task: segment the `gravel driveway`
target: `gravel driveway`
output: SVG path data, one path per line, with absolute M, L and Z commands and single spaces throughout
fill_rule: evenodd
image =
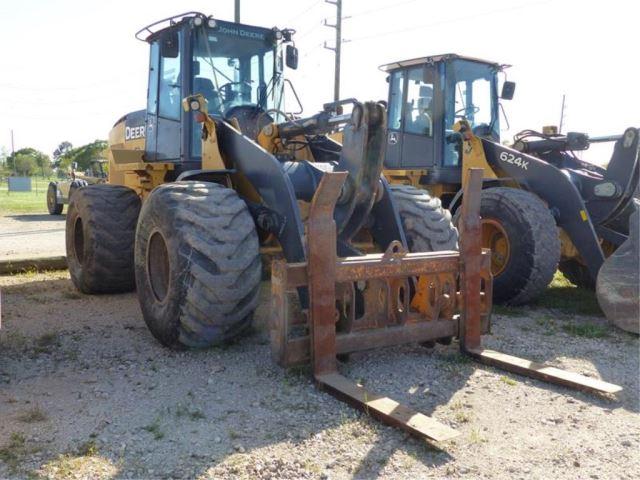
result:
M 65 215 L 54 216 L 46 214 L 12 214 L 0 217 L 0 261 L 28 258 L 65 255 Z
M 261 307 L 256 317 L 254 331 L 228 347 L 205 351 L 171 352 L 158 345 L 144 325 L 134 294 L 87 297 L 74 291 L 66 272 L 0 277 L 3 297 L 3 320 L 0 345 L 0 478 L 285 478 L 473 478 L 606 479 L 637 478 L 640 467 L 638 372 L 638 338 L 610 328 L 599 318 L 570 318 L 545 310 L 528 310 L 521 317 L 494 316 L 493 335 L 484 338 L 490 347 L 623 385 L 624 391 L 612 398 L 582 394 L 478 365 L 459 355 L 456 343 L 429 350 L 415 345 L 354 355 L 341 371 L 376 392 L 384 393 L 461 431 L 458 438 L 437 446 L 411 438 L 398 430 L 382 425 L 314 388 L 306 369 L 285 372 L 271 362 L 265 329 L 270 287 L 265 282 Z M 607 328 L 601 339 L 577 336 L 559 326 L 570 322 L 600 322 Z

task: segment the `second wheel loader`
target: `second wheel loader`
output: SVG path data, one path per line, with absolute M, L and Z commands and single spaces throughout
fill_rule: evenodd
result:
M 593 288 L 604 261 L 629 238 L 629 217 L 636 208 L 633 197 L 638 185 L 640 167 L 638 159 L 640 130 L 629 127 L 621 136 L 593 137 L 580 133 L 559 134 L 551 128 L 542 132 L 526 131 L 517 135 L 511 148 L 502 144 L 500 136 L 500 99 L 512 99 L 515 87 L 513 82 L 504 81 L 502 91 L 498 94 L 499 76 L 507 66 L 498 63 L 452 54 L 446 54 L 396 62 L 380 67 L 388 76 L 389 87 L 385 174 L 391 184 L 425 188 L 454 213 L 460 205 L 468 167 L 484 168 L 483 190 L 481 205 L 483 246 L 492 249 L 492 272 L 494 276 L 494 300 L 499 303 L 522 304 L 535 299 L 549 284 L 558 267 L 575 285 Z M 613 155 L 606 168 L 581 161 L 574 152 L 587 149 L 591 144 L 606 141 L 615 142 Z M 637 277 L 638 264 L 627 264 L 628 278 Z M 635 318 L 638 318 L 638 285 L 629 286 L 635 293 Z M 615 308 L 608 307 L 605 313 L 615 317 Z M 599 283 L 607 284 L 614 279 L 603 278 Z

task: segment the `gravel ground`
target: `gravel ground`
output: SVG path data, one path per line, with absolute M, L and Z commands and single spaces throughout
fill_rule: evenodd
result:
M 484 338 L 488 346 L 622 385 L 625 390 L 615 397 L 599 397 L 552 386 L 476 364 L 459 355 L 456 343 L 429 350 L 414 345 L 355 355 L 341 369 L 345 375 L 458 429 L 461 436 L 439 446 L 411 438 L 395 429 L 380 424 L 314 388 L 307 369 L 286 372 L 271 363 L 265 329 L 270 286 L 265 282 L 254 331 L 228 347 L 196 352 L 170 352 L 157 344 L 144 326 L 134 294 L 87 297 L 74 291 L 66 272 L 0 277 L 3 296 L 3 319 L 0 346 L 0 478 L 287 478 L 477 478 L 604 479 L 637 478 L 640 471 L 639 367 L 638 338 L 607 326 L 601 318 L 569 318 L 547 310 L 524 310 L 520 317 L 494 315 L 493 334 Z M 586 323 L 600 325 L 599 338 L 584 338 L 561 326 Z
M 52 216 L 47 214 L 12 214 L 10 215 L 0 216 L 0 261 L 21 258 L 29 258 L 41 256 L 54 256 L 65 255 L 65 215 Z

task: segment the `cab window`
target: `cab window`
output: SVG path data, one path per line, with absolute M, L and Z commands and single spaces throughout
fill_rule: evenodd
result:
M 159 46 L 157 41 L 155 41 L 151 44 L 150 55 L 150 64 L 148 84 L 148 92 L 147 109 L 148 113 L 154 115 L 157 113 L 158 92 L 158 80 Z
M 161 51 L 159 79 L 159 109 L 159 116 L 169 119 L 176 120 L 180 120 L 181 106 L 181 88 L 180 49 L 176 45 L 174 48 Z M 172 39 L 179 43 L 180 36 L 176 34 Z M 168 50 L 173 50 L 173 52 L 168 52 Z
M 390 91 L 388 119 L 388 128 L 392 130 L 399 130 L 401 129 L 403 93 L 404 85 L 404 70 L 399 70 L 392 73 L 390 77 Z
M 433 132 L 433 93 L 434 91 L 431 70 L 423 67 L 408 69 L 407 97 L 404 114 L 404 132 L 421 135 L 432 136 Z

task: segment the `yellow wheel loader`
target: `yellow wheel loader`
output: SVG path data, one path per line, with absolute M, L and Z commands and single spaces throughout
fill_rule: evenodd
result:
M 306 118 L 295 118 L 285 112 L 283 64 L 295 69 L 298 56 L 290 29 L 264 28 L 222 21 L 194 11 L 155 22 L 137 33 L 150 47 L 149 83 L 146 109 L 123 116 L 109 134 L 109 183 L 80 189 L 71 197 L 66 228 L 67 259 L 73 283 L 85 293 L 136 291 L 145 322 L 158 341 L 171 348 L 206 347 L 234 339 L 249 326 L 258 302 L 262 266 L 261 252 L 279 250 L 283 258 L 272 263 L 270 332 L 273 358 L 282 366 L 311 362 L 316 383 L 323 389 L 382 420 L 418 436 L 438 441 L 455 437 L 455 430 L 345 379 L 338 371 L 337 356 L 378 347 L 459 339 L 462 352 L 482 362 L 534 377 L 589 391 L 616 393 L 620 387 L 483 349 L 481 335 L 488 331 L 491 309 L 490 252 L 480 248 L 478 202 L 482 177 L 481 168 L 470 171 L 460 224 L 466 235 L 458 253 L 457 234 L 449 214 L 423 190 L 392 189 L 382 175 L 386 137 L 387 111 L 382 103 L 348 100 L 326 104 L 322 112 Z M 343 124 L 341 145 L 325 135 Z M 345 104 L 351 104 L 351 114 L 337 114 Z
M 500 130 L 501 99 L 512 99 L 516 83 L 504 80 L 500 95 L 498 87 L 507 65 L 453 54 L 447 54 L 396 62 L 380 67 L 389 76 L 388 125 L 384 174 L 395 189 L 426 189 L 454 213 L 459 208 L 469 167 L 479 167 L 484 169 L 483 190 L 480 207 L 482 219 L 482 245 L 492 251 L 491 269 L 494 276 L 494 301 L 511 304 L 526 303 L 536 298 L 547 286 L 558 268 L 577 286 L 593 288 L 605 259 L 629 238 L 629 217 L 636 208 L 633 195 L 638 187 L 639 171 L 639 129 L 629 127 L 622 135 L 590 138 L 587 134 L 571 132 L 561 135 L 551 127 L 539 132 L 528 130 L 516 135 L 511 148 L 501 143 Z M 613 155 L 606 168 L 582 161 L 574 154 L 597 142 L 615 142 Z M 635 293 L 635 310 L 629 310 L 627 315 L 638 318 L 637 280 L 630 287 Z M 627 265 L 628 278 L 637 277 L 638 262 Z M 614 309 L 605 307 L 605 312 L 613 316 Z M 601 283 L 606 284 L 613 280 L 603 278 Z

